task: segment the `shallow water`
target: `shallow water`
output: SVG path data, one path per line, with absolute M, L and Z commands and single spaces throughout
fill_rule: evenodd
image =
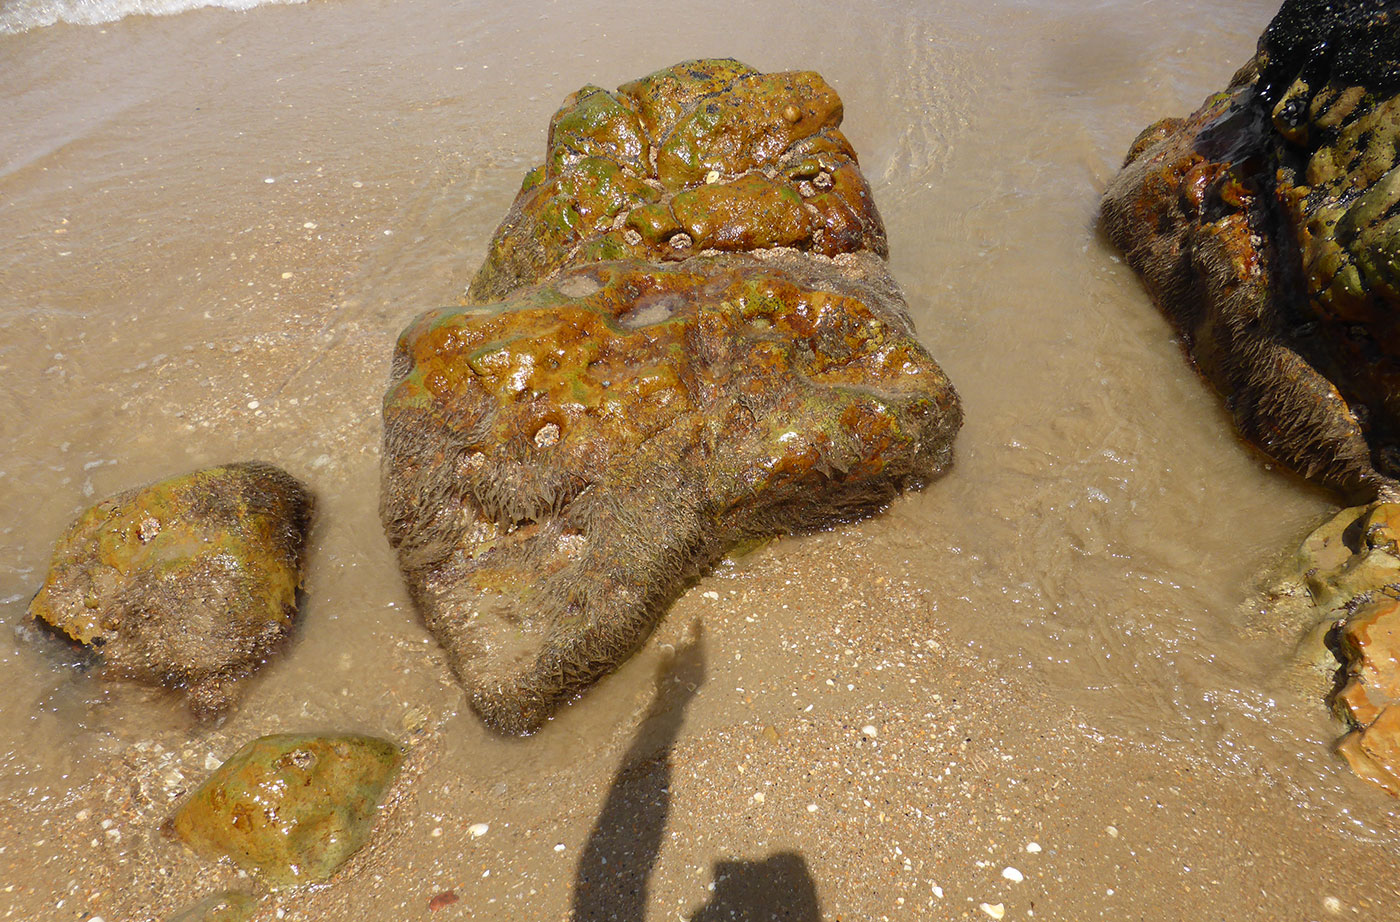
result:
M 0 225 L 8 230 L 0 259 L 0 589 L 0 918 L 157 918 L 235 875 L 206 867 L 152 831 L 171 803 L 247 737 L 282 730 L 368 730 L 414 743 L 413 773 L 363 864 L 326 888 L 277 898 L 288 918 L 423 917 L 438 888 L 464 897 L 437 918 L 561 917 L 579 899 L 598 817 L 610 817 L 625 752 L 671 753 L 659 856 L 633 862 L 658 920 L 712 904 L 717 861 L 785 848 L 802 856 L 826 917 L 958 917 L 994 891 L 1001 858 L 967 858 L 1009 843 L 1002 819 L 1022 824 L 1051 802 L 1060 843 L 1042 876 L 1007 894 L 1008 917 L 1073 918 L 1128 911 L 1165 919 L 1230 899 L 1244 917 L 1320 918 L 1332 909 L 1392 912 L 1400 830 L 1393 802 L 1356 781 L 1326 748 L 1336 729 L 1319 704 L 1286 681 L 1288 643 L 1239 611 L 1259 571 L 1332 508 L 1327 497 L 1275 471 L 1234 437 L 1219 402 L 1190 370 L 1169 328 L 1095 230 L 1096 200 L 1136 132 L 1159 116 L 1189 112 L 1247 59 L 1273 5 L 1062 0 L 694 5 L 320 1 L 235 12 L 218 8 L 0 34 Z M 377 521 L 378 410 L 394 336 L 419 310 L 456 300 L 542 143 L 558 100 L 584 83 L 615 85 L 686 57 L 732 55 L 764 70 L 818 69 L 845 99 L 846 123 L 888 227 L 892 264 L 924 341 L 961 391 L 967 419 L 951 474 L 871 521 L 773 545 L 700 581 L 635 660 L 528 742 L 496 740 L 478 726 L 409 605 Z M 197 729 L 160 696 L 90 682 L 22 623 L 57 534 L 83 506 L 108 493 L 212 462 L 253 457 L 276 461 L 312 485 L 320 499 L 303 623 L 292 646 L 251 684 L 241 710 L 219 729 Z M 654 676 L 700 626 L 706 675 L 680 721 L 648 719 Z M 933 800 L 880 811 L 841 772 L 906 799 L 958 764 L 969 812 L 961 823 L 932 823 Z M 1108 864 L 1104 818 L 1148 790 L 1167 804 L 1135 850 Z M 724 800 L 750 755 L 797 793 L 753 817 Z M 836 744 L 871 719 L 906 728 L 906 736 Z M 845 799 L 881 817 L 873 827 L 826 820 Z M 21 22 L 41 5 L 0 0 L 0 23 Z M 462 830 L 486 815 L 495 831 L 477 843 Z M 1001 778 L 1002 763 L 1036 765 L 1021 782 Z M 1189 866 L 1227 867 L 1195 890 Z M 976 737 L 996 755 L 951 758 Z

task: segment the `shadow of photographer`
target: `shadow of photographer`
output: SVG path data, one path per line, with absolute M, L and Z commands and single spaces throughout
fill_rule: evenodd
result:
M 687 707 L 705 678 L 704 640 L 697 623 L 692 638 L 657 673 L 655 698 L 621 764 L 598 819 L 584 847 L 576 875 L 572 917 L 575 922 L 645 922 L 650 878 L 656 866 L 670 806 L 671 756 Z M 760 861 L 726 860 L 715 864 L 711 899 L 689 918 L 694 922 L 759 922 L 763 920 L 788 920 L 792 922 L 820 922 L 820 908 L 813 879 L 801 854 L 780 851 Z

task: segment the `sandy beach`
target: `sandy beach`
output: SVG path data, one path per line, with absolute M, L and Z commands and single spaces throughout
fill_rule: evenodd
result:
M 0 279 L 0 682 L 0 919 L 148 922 L 229 886 L 261 892 L 232 866 L 206 863 L 159 830 L 181 798 L 248 739 L 280 731 L 367 731 L 404 744 L 409 758 L 368 846 L 328 883 L 268 895 L 256 920 L 799 919 L 1380 919 L 1400 917 L 1400 810 L 1330 752 L 1340 727 L 1287 666 L 1296 639 L 1245 605 L 1264 570 L 1337 507 L 1327 495 L 1279 472 L 1235 437 L 1220 401 L 1191 370 L 1170 328 L 1096 228 L 1098 199 L 1136 133 L 1155 118 L 1190 112 L 1245 61 L 1277 5 L 1055 0 L 732 5 L 330 0 L 48 24 L 68 7 L 0 0 Z M 542 156 L 548 119 L 565 95 L 590 82 L 609 88 L 683 59 L 732 55 L 764 70 L 816 69 L 845 100 L 845 126 L 888 228 L 891 262 L 923 342 L 959 388 L 966 415 L 951 473 L 868 520 L 770 544 L 707 573 L 678 600 L 639 655 L 528 739 L 500 739 L 481 726 L 412 607 L 378 521 L 380 411 L 395 336 L 421 310 L 458 301 L 526 173 Z M 319 498 L 301 623 L 291 644 L 250 683 L 239 709 L 218 727 L 196 726 L 175 700 L 130 685 L 98 682 L 24 618 L 60 531 L 87 505 L 118 490 L 212 463 L 254 458 L 276 462 L 309 484 Z

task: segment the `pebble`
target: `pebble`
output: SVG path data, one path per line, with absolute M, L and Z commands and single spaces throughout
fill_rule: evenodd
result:
M 815 813 L 818 809 L 818 805 L 814 803 L 809 803 L 807 806 L 807 811 L 810 813 Z
M 276 179 L 272 177 L 268 177 L 263 180 L 267 184 L 271 184 L 275 183 Z
M 1014 867 L 1008 866 L 1002 870 L 1002 877 L 1013 882 L 1022 882 L 1024 879 L 1024 874 Z
M 1003 903 L 991 904 L 984 902 L 978 907 L 987 915 L 993 919 L 999 920 L 1003 918 L 1005 914 L 1005 909 Z
M 1025 845 L 1025 851 L 1032 854 L 1042 852 L 1042 847 L 1037 843 L 1033 841 Z
M 479 838 L 485 835 L 489 830 L 489 825 L 486 823 L 478 822 L 468 827 L 468 832 L 472 838 Z
M 565 851 L 566 846 L 562 843 L 559 843 L 554 846 L 554 852 L 561 852 Z
M 1118 830 L 1114 825 L 1110 825 L 1105 828 L 1107 833 L 1110 837 L 1117 838 L 1119 834 Z
M 303 224 L 303 228 L 311 230 L 317 229 L 317 224 L 313 222 L 308 221 Z
M 762 792 L 757 792 L 752 795 L 751 800 L 755 803 L 761 804 L 765 802 L 765 794 Z
M 718 600 L 719 596 L 717 592 L 713 591 L 706 591 L 702 593 L 702 597 L 711 600 Z
M 459 898 L 453 890 L 447 890 L 439 893 L 429 900 L 428 907 L 430 912 L 436 912 L 454 903 L 458 902 Z
M 1337 914 L 1341 913 L 1343 909 L 1342 903 L 1336 896 L 1328 896 L 1323 901 L 1324 908 L 1330 913 Z
M 866 736 L 872 739 L 878 738 L 878 729 L 873 725 L 867 724 L 861 728 L 861 732 Z
M 943 887 L 936 884 L 932 886 L 932 891 L 937 898 L 942 899 L 944 895 Z
M 218 757 L 211 752 L 206 755 L 203 763 L 206 771 L 213 771 L 219 768 L 222 762 Z
M 715 170 L 709 170 L 705 177 L 705 182 L 708 184 L 713 184 L 718 182 L 720 178 L 719 172 Z

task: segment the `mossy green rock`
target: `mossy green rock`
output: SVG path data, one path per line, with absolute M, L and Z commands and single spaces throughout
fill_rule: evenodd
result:
M 529 733 L 638 649 L 683 586 L 738 544 L 832 525 L 876 511 L 903 487 L 921 484 L 947 469 L 962 413 L 955 389 L 914 335 L 906 304 L 884 264 L 885 234 L 854 153 L 838 129 L 842 102 L 819 75 L 806 72 L 764 75 L 734 60 L 682 62 L 609 92 L 590 85 L 568 98 L 551 123 L 545 163 L 528 176 L 469 293 L 473 306 L 424 313 L 400 337 L 385 401 L 381 515 L 414 599 L 483 720 L 502 733 Z
M 1287 0 L 1261 39 L 1257 53 L 1228 86 L 1186 119 L 1167 119 L 1142 132 L 1104 198 L 1104 227 L 1146 283 L 1161 308 L 1176 323 L 1199 370 L 1222 392 L 1243 436 L 1284 465 L 1358 502 L 1400 492 L 1400 277 L 1400 11 L 1388 4 Z
M 239 867 L 257 874 L 268 886 L 279 888 L 326 879 L 368 840 L 381 800 L 403 761 L 400 749 L 391 742 L 369 736 L 322 736 L 283 734 L 263 737 L 248 743 L 215 771 L 178 810 L 170 822 L 173 832 L 199 855 L 214 860 L 227 857 Z
M 619 259 L 678 260 L 706 251 L 742 252 L 786 246 L 828 256 L 868 249 L 885 256 L 884 230 L 850 144 L 838 129 L 844 109 L 838 96 L 819 75 L 809 72 L 763 74 L 733 59 L 688 61 L 620 86 L 615 93 L 590 85 L 569 96 L 551 121 L 544 163 L 527 175 L 518 198 L 492 240 L 488 256 L 468 291 L 472 302 L 492 301 L 580 262 Z
M 251 462 L 204 469 L 109 497 L 85 511 L 59 541 L 44 585 L 29 605 L 29 615 L 96 653 L 106 674 L 183 691 L 198 714 L 217 714 L 231 703 L 238 682 L 264 662 L 291 628 L 295 618 L 313 502 L 311 494 L 289 474 L 267 463 Z

